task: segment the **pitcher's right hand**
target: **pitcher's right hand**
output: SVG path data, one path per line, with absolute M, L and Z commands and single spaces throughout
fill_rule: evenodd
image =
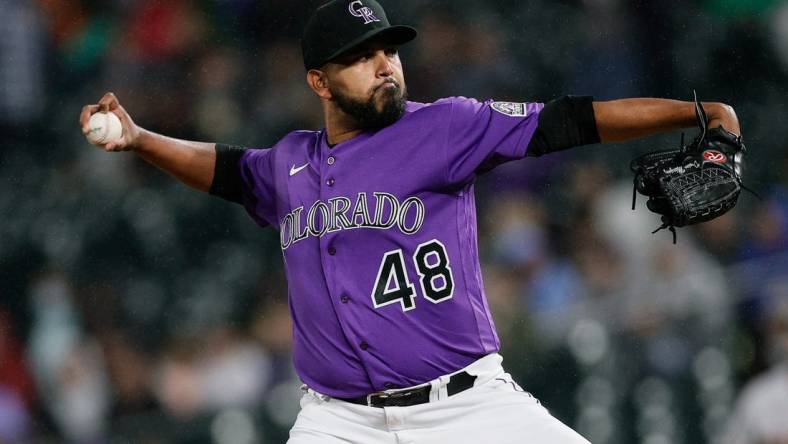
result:
M 112 112 L 118 117 L 122 125 L 123 133 L 122 138 L 100 145 L 95 145 L 108 152 L 115 151 L 126 151 L 133 150 L 140 134 L 140 128 L 136 125 L 120 103 L 114 93 L 108 92 L 101 98 L 97 104 L 85 105 L 82 109 L 79 119 L 82 131 L 86 137 L 89 132 L 88 122 L 92 114 L 99 112 Z

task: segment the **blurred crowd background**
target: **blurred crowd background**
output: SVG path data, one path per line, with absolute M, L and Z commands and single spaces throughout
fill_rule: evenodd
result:
M 113 90 L 138 124 L 173 137 L 267 147 L 292 129 L 316 129 L 322 126 L 319 104 L 305 85 L 298 39 L 312 4 L 296 0 L 3 0 L 0 4 L 0 360 L 0 443 L 283 443 L 298 410 L 299 384 L 290 364 L 290 326 L 277 232 L 257 228 L 241 207 L 189 190 L 129 153 L 107 154 L 87 144 L 77 124 L 80 108 Z M 384 1 L 392 21 L 417 25 L 421 38 L 401 51 L 411 99 L 426 102 L 452 95 L 519 101 L 548 101 L 566 94 L 589 94 L 599 99 L 650 96 L 690 100 L 694 88 L 703 100 L 731 103 L 738 112 L 749 153 L 744 182 L 763 198 L 743 194 L 736 209 L 721 219 L 679 232 L 676 246 L 667 231 L 650 234 L 660 224 L 641 200 L 633 213 L 628 160 L 648 150 L 678 146 L 679 132 L 619 145 L 588 147 L 505 165 L 478 180 L 477 199 L 485 283 L 503 345 L 504 366 L 555 415 L 597 444 L 676 443 L 788 444 L 788 192 L 788 3 L 776 0 L 495 0 Z

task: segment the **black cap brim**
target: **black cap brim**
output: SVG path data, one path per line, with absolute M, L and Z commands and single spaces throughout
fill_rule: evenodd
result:
M 368 41 L 375 39 L 379 39 L 390 44 L 401 45 L 409 42 L 413 40 L 417 37 L 418 33 L 416 29 L 412 27 L 404 25 L 396 25 L 381 29 L 373 29 L 345 45 L 327 57 L 323 64 L 335 59 Z

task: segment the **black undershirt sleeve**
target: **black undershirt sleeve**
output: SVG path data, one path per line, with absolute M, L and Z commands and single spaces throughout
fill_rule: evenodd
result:
M 593 107 L 593 96 L 566 96 L 546 103 L 539 116 L 538 126 L 529 144 L 526 155 L 534 157 L 578 146 L 599 143 L 600 139 L 597 128 Z
M 221 144 L 216 144 L 215 148 L 216 152 L 216 160 L 213 180 L 208 193 L 236 203 L 242 204 L 242 182 L 240 174 L 239 165 L 241 157 L 246 150 L 246 148 Z

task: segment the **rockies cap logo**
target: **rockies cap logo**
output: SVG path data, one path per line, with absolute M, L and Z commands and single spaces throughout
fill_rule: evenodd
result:
M 357 0 L 350 3 L 348 9 L 351 15 L 365 19 L 364 20 L 364 24 L 368 24 L 374 22 L 379 22 L 380 20 L 375 16 L 374 12 L 370 7 L 364 6 L 361 0 Z

